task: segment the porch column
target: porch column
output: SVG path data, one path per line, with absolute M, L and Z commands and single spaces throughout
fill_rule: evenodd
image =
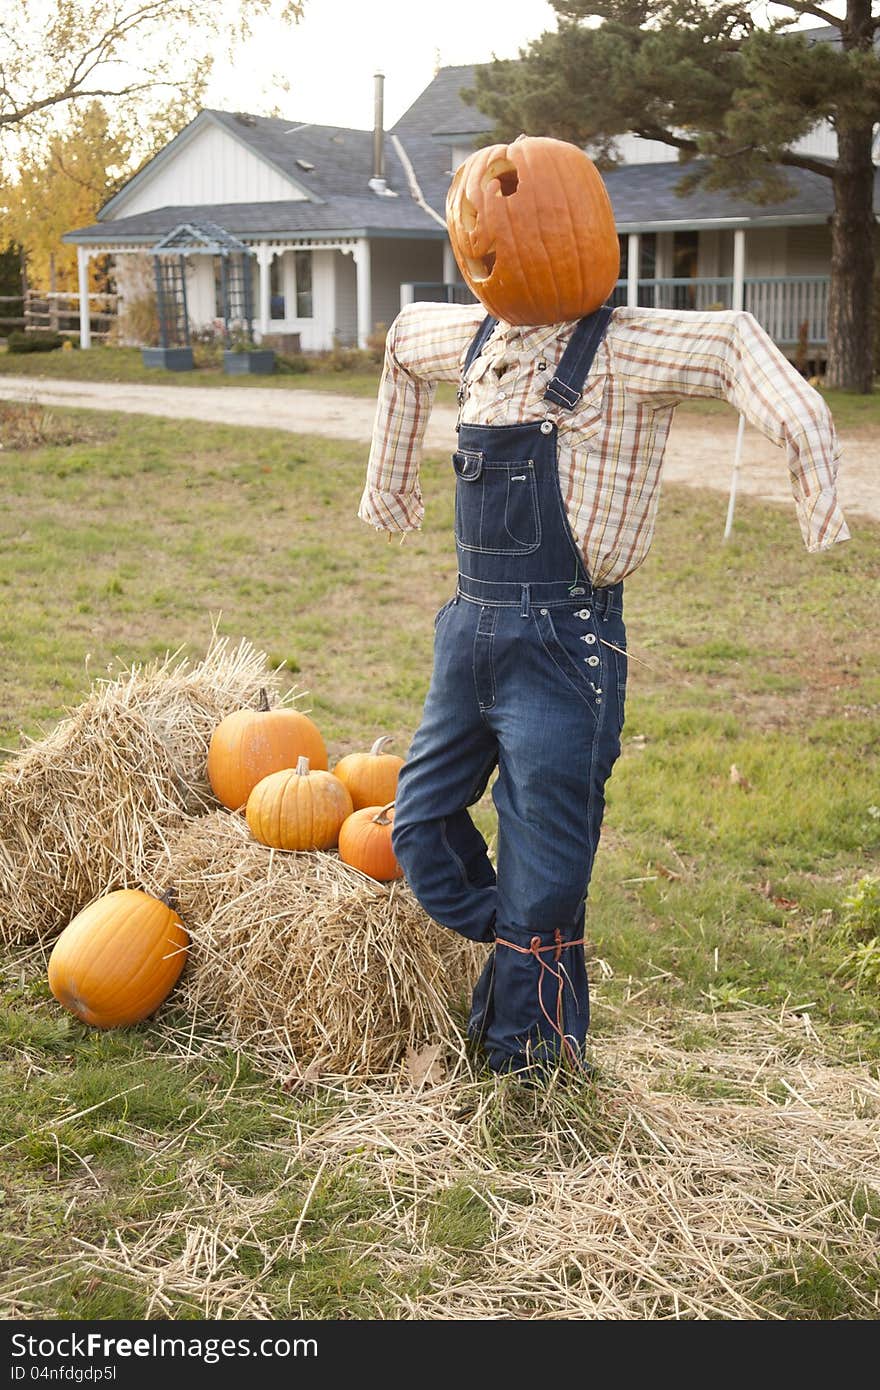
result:
M 444 241 L 443 248 L 443 280 L 445 284 L 453 284 L 460 281 L 460 273 L 448 238 Z
M 356 268 L 357 300 L 358 347 L 366 350 L 368 338 L 372 331 L 371 260 L 369 239 L 360 237 L 354 250 L 354 260 Z
M 640 233 L 629 233 L 627 244 L 627 297 L 626 301 L 628 307 L 638 307 L 638 285 L 640 265 Z
M 89 265 L 90 253 L 88 247 L 80 245 L 77 249 L 79 301 L 80 333 L 80 348 L 89 349 L 91 344 L 89 294 Z
M 272 255 L 270 248 L 266 242 L 257 244 L 257 256 L 259 271 L 259 287 L 258 326 L 261 339 L 270 333 L 270 270 Z
M 737 310 L 742 310 L 744 306 L 745 245 L 745 229 L 739 228 L 734 231 L 733 266 L 732 309 Z

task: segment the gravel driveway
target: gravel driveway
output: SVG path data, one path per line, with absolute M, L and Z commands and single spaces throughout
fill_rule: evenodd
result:
M 367 399 L 297 389 L 292 390 L 56 381 L 6 375 L 0 378 L 0 399 L 31 400 L 52 405 L 109 410 L 252 427 L 270 427 L 294 432 L 369 441 L 375 404 Z M 727 417 L 678 414 L 672 429 L 664 467 L 664 481 L 729 491 L 737 420 L 732 410 Z M 843 455 L 839 483 L 844 512 L 880 519 L 880 430 L 872 426 L 842 433 Z M 747 426 L 738 488 L 742 493 L 774 502 L 792 501 L 784 454 Z M 427 433 L 427 447 L 441 452 L 453 447 L 455 410 L 438 404 L 434 409 Z

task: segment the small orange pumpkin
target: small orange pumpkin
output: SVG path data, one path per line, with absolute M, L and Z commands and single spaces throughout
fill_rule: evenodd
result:
M 575 320 L 594 311 L 607 300 L 619 276 L 619 245 L 610 200 L 598 170 L 588 156 L 574 144 L 550 138 L 521 136 L 510 145 L 493 145 L 473 152 L 456 171 L 448 192 L 446 210 L 449 239 L 464 280 L 491 315 L 514 325 L 543 325 Z
M 313 768 L 326 770 L 328 766 L 327 752 L 322 735 L 312 720 L 295 709 L 270 708 L 266 690 L 261 689 L 259 710 L 244 709 L 227 716 L 213 731 L 208 754 L 208 776 L 214 794 L 222 804 L 235 811 L 245 805 L 255 785 L 266 776 L 282 769 L 295 767 L 298 756 L 307 756 Z
M 396 795 L 399 772 L 404 763 L 403 757 L 383 751 L 393 741 L 388 735 L 376 739 L 368 753 L 352 753 L 342 758 L 333 771 L 349 790 L 355 810 L 377 806 L 393 801 Z
M 276 772 L 258 782 L 247 800 L 246 818 L 254 838 L 264 844 L 278 849 L 303 851 L 328 849 L 336 846 L 340 827 L 353 810 L 351 798 L 347 789 L 334 775 L 324 770 L 311 770 L 308 757 L 300 756 L 295 767 Z
M 393 801 L 383 806 L 376 805 L 357 810 L 344 821 L 339 833 L 339 856 L 346 863 L 380 882 L 403 877 L 403 870 L 396 858 L 391 845 L 393 822 Z
M 170 891 L 160 899 L 139 890 L 111 891 L 80 912 L 61 933 L 51 953 L 48 966 L 48 981 L 54 998 L 83 1022 L 101 1029 L 132 1025 L 151 1015 L 168 996 L 184 966 L 190 940 L 173 905 Z

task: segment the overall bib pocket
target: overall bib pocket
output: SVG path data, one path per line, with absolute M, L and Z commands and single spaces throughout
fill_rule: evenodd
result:
M 456 474 L 455 537 L 460 549 L 495 555 L 525 555 L 536 551 L 541 541 L 541 526 L 534 461 L 530 459 L 510 461 L 486 461 L 481 452 L 457 451 L 453 456 L 453 466 Z

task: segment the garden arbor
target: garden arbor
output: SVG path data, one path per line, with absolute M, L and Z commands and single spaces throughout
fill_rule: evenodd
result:
M 217 225 L 209 222 L 188 222 L 179 225 L 165 235 L 153 248 L 153 258 L 159 327 L 160 348 L 143 350 L 146 365 L 159 365 L 179 370 L 190 369 L 193 364 L 186 285 L 187 261 L 190 256 L 209 256 L 215 259 L 216 301 L 218 319 L 222 320 L 224 348 L 253 343 L 253 250 Z

